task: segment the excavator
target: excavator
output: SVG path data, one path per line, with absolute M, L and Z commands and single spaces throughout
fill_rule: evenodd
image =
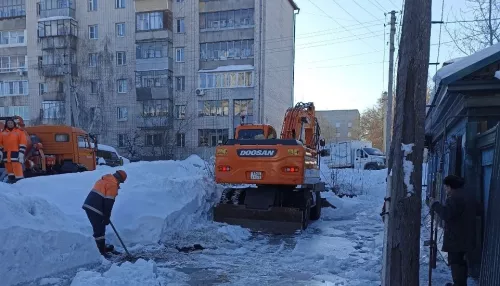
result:
M 300 102 L 286 111 L 279 139 L 273 126 L 262 124 L 258 125 L 241 123 L 236 129 L 234 138 L 216 147 L 215 166 L 215 179 L 217 183 L 232 185 L 231 187 L 224 189 L 220 201 L 214 209 L 214 221 L 224 223 L 241 226 L 259 232 L 270 232 L 278 234 L 290 234 L 306 229 L 311 220 L 316 220 L 320 218 L 322 205 L 321 192 L 325 191 L 325 183 L 320 180 L 320 163 L 321 147 L 325 146 L 325 141 L 320 138 L 320 130 L 318 121 L 316 117 L 314 104 Z

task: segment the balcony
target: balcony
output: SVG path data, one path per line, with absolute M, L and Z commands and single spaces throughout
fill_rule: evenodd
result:
M 157 1 L 153 0 L 134 0 L 135 4 L 135 8 L 137 12 L 155 11 L 162 10 L 168 10 L 172 11 L 173 7 L 172 2 L 174 1 L 170 0 Z
M 40 39 L 39 42 L 41 45 L 41 49 L 44 50 L 63 49 L 70 48 L 74 50 L 78 49 L 77 48 L 77 38 L 73 36 L 65 38 L 61 37 L 45 37 Z
M 75 1 L 71 0 L 43 0 L 39 3 L 40 17 L 41 19 L 45 18 L 56 17 L 68 17 L 75 18 Z
M 64 76 L 69 74 L 72 76 L 77 76 L 78 74 L 77 69 L 77 65 L 75 64 L 68 65 L 54 64 L 40 64 L 39 67 L 40 74 L 45 77 L 59 77 Z
M 156 58 L 140 59 L 136 59 L 136 70 L 139 71 L 161 70 L 173 70 L 173 59 L 170 57 L 165 57 L 161 58 Z
M 172 123 L 172 119 L 170 115 L 166 115 L 164 116 L 150 116 L 152 117 L 144 116 L 137 116 L 137 124 L 138 128 L 145 130 L 165 130 L 171 127 Z
M 20 2 L 17 3 L 19 4 L 13 4 L 4 6 L 0 6 L 0 19 L 16 18 L 21 17 L 25 17 L 26 15 L 26 8 L 24 3 Z M 6 3 L 6 1 L 3 2 Z
M 64 101 L 66 95 L 64 92 L 60 91 L 54 91 L 50 92 L 46 92 L 42 94 L 41 93 L 42 100 L 47 101 Z

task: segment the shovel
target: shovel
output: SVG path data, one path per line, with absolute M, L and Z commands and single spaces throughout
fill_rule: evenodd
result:
M 128 250 L 123 242 L 116 229 L 111 221 L 110 220 L 110 224 L 119 240 L 126 253 L 126 257 L 124 257 L 128 260 L 135 258 L 128 252 Z

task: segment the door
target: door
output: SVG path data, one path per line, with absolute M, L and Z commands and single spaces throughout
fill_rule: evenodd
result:
M 354 157 L 354 168 L 357 169 L 363 169 L 364 165 L 364 159 L 365 161 L 364 155 L 364 151 L 361 149 L 356 149 L 356 151 Z
M 78 149 L 77 154 L 75 154 L 77 158 L 77 163 L 84 166 L 89 170 L 94 170 L 95 168 L 94 167 L 96 163 L 95 160 L 96 160 L 95 156 L 94 151 L 90 143 L 89 136 L 87 135 L 73 134 L 76 138 L 75 142 L 78 142 Z

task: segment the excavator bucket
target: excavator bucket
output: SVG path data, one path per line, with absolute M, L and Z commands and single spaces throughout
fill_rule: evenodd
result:
M 221 201 L 214 209 L 214 221 L 243 227 L 255 232 L 262 232 L 276 234 L 293 234 L 306 228 L 309 220 L 309 211 L 300 208 L 296 206 L 274 206 L 275 193 L 271 190 L 248 189 L 236 190 L 230 189 L 225 190 L 225 194 L 229 195 L 230 199 L 223 194 Z

